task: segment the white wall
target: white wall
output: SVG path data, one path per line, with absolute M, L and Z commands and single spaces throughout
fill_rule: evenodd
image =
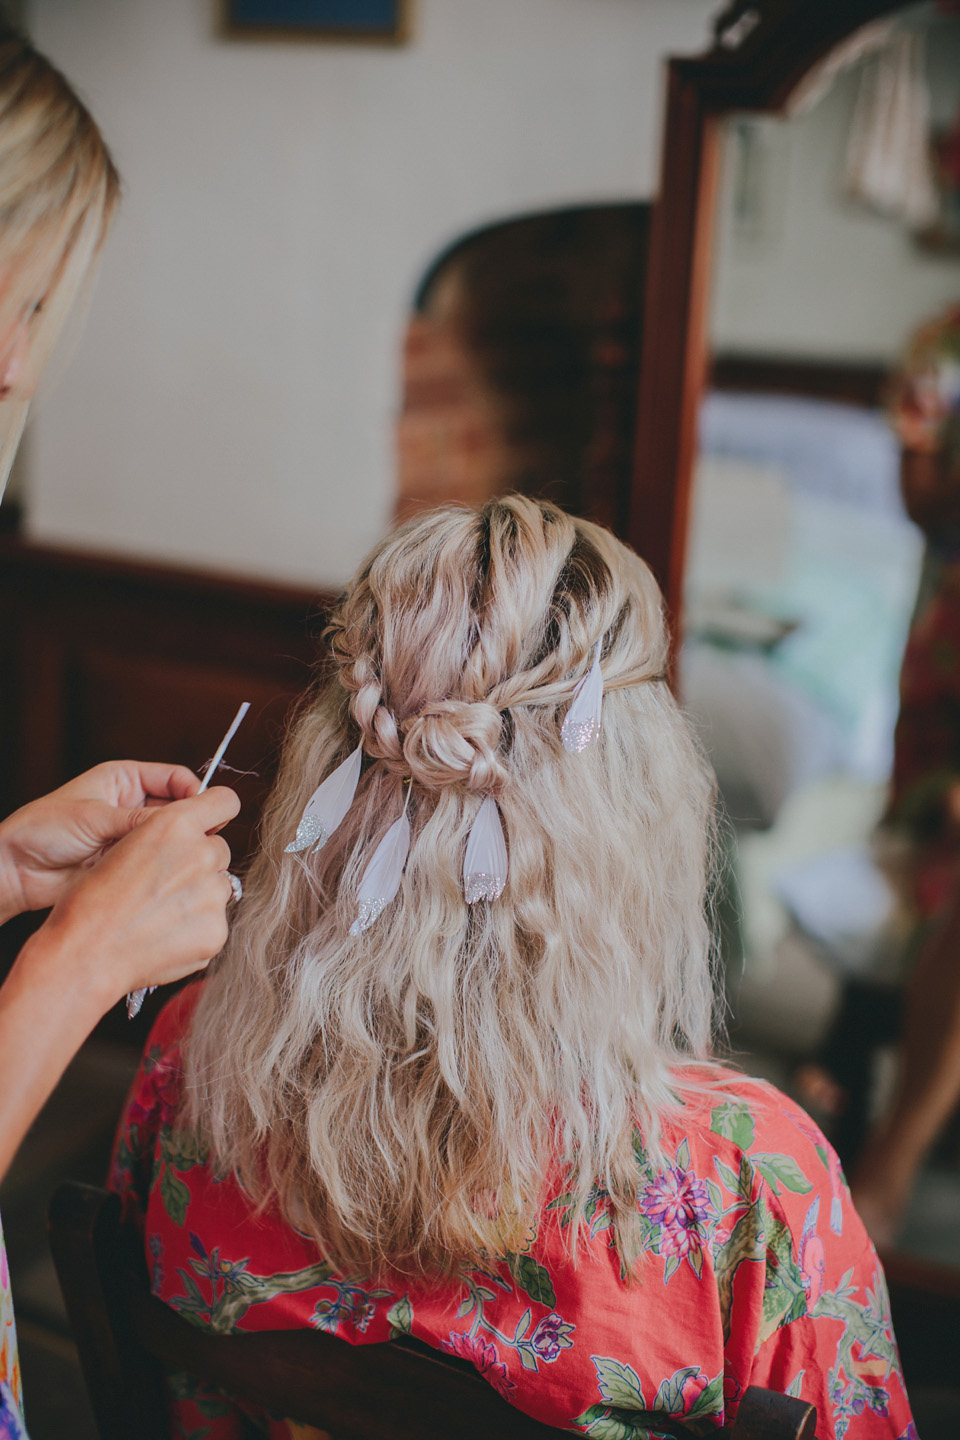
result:
M 933 254 L 919 249 L 902 225 L 874 214 L 846 198 L 843 183 L 844 158 L 860 75 L 848 72 L 811 112 L 789 121 L 762 118 L 754 135 L 758 145 L 754 220 L 737 224 L 733 199 L 738 177 L 735 150 L 728 137 L 718 220 L 712 336 L 715 349 L 856 360 L 894 361 L 916 323 L 960 298 L 960 264 L 956 255 Z M 954 116 L 960 94 L 960 22 L 940 22 L 928 33 L 927 66 L 935 104 L 935 120 L 945 124 Z
M 392 498 L 392 422 L 398 394 L 398 347 L 410 294 L 422 268 L 450 238 L 486 220 L 556 203 L 651 194 L 656 175 L 664 55 L 705 48 L 712 0 L 418 0 L 414 41 L 402 48 L 227 41 L 217 36 L 207 0 L 31 0 L 32 33 L 90 101 L 126 178 L 126 196 L 84 333 L 67 373 L 39 408 L 30 449 L 28 528 L 35 539 L 320 584 L 342 581 L 388 522 Z

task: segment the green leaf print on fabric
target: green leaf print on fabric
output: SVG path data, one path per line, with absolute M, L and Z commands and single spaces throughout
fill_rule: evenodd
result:
M 762 1222 L 758 1204 L 753 1204 L 740 1216 L 727 1239 L 718 1246 L 714 1253 L 714 1271 L 720 1305 L 724 1342 L 728 1341 L 731 1329 L 734 1277 L 740 1264 L 746 1261 L 761 1261 L 764 1257 Z
M 732 1141 L 740 1150 L 747 1151 L 753 1143 L 755 1132 L 755 1126 L 752 1114 L 746 1103 L 742 1101 L 727 1101 L 711 1111 L 711 1128 L 712 1132 Z
M 712 1417 L 722 1414 L 724 1407 L 724 1398 L 723 1389 L 724 1375 L 721 1371 L 717 1376 L 710 1380 L 701 1391 L 688 1413 L 688 1420 Z M 709 1433 L 709 1429 L 704 1429 L 703 1433 Z
M 498 1328 L 485 1312 L 486 1304 L 498 1298 L 495 1292 L 477 1281 L 470 1272 L 464 1272 L 461 1277 L 467 1291 L 458 1308 L 457 1320 L 471 1319 L 466 1334 L 451 1332 L 449 1342 L 444 1342 L 444 1348 L 450 1348 L 476 1363 L 489 1359 L 502 1369 L 498 1345 L 515 1351 L 524 1369 L 536 1373 L 541 1364 L 555 1364 L 563 1351 L 572 1347 L 575 1327 L 555 1311 L 556 1298 L 546 1270 L 527 1256 L 507 1256 L 511 1271 L 523 1275 L 527 1292 L 536 1304 L 550 1308 L 550 1313 L 533 1323 L 533 1311 L 529 1306 L 517 1322 L 512 1335 Z M 499 1275 L 481 1271 L 476 1272 L 508 1292 L 514 1288 Z M 478 1365 L 483 1374 L 489 1368 L 484 1362 Z M 491 1337 L 491 1342 L 485 1341 L 481 1332 Z M 504 1369 L 503 1380 L 508 1380 Z
M 873 1287 L 865 1286 L 866 1303 L 857 1301 L 852 1268 L 846 1272 L 836 1290 L 822 1292 L 810 1313 L 814 1318 L 829 1316 L 843 1322 L 843 1331 L 838 1344 L 836 1367 L 831 1370 L 828 1388 L 834 1415 L 835 1434 L 840 1437 L 844 1434 L 853 1416 L 867 1408 L 877 1413 L 885 1413 L 888 1376 L 900 1372 L 885 1283 L 878 1265 Z
M 802 1271 L 794 1254 L 793 1239 L 787 1226 L 772 1213 L 763 1199 L 758 1202 L 766 1244 L 766 1273 L 762 1307 L 762 1318 L 757 1343 L 761 1344 L 780 1327 L 807 1314 L 807 1292 Z
M 391 1327 L 391 1338 L 412 1334 L 413 1316 L 413 1308 L 408 1295 L 404 1294 L 401 1298 L 392 1305 L 387 1312 L 387 1320 Z
M 207 1299 L 194 1277 L 179 1266 L 177 1272 L 185 1288 L 185 1295 L 169 1297 L 167 1303 L 188 1318 L 195 1317 L 217 1333 L 230 1333 L 253 1305 L 264 1303 L 281 1294 L 296 1293 L 325 1284 L 332 1271 L 330 1264 L 324 1261 L 294 1272 L 258 1277 L 247 1272 L 248 1259 L 229 1261 L 221 1258 L 219 1245 L 208 1254 L 200 1238 L 191 1233 L 190 1242 L 197 1257 L 190 1262 L 195 1274 L 208 1282 L 211 1297 Z
M 596 1372 L 599 1392 L 607 1403 L 592 1405 L 571 1423 L 581 1426 L 595 1440 L 647 1440 L 649 1429 L 641 1417 L 647 1414 L 640 1380 L 633 1368 L 609 1357 L 591 1356 Z
M 641 1410 L 645 1410 L 646 1406 L 639 1377 L 631 1367 L 612 1358 L 596 1356 L 590 1356 L 596 1371 L 599 1391 L 604 1400 L 614 1407 Z
M 586 1433 L 595 1440 L 645 1440 L 649 1432 L 644 1428 L 639 1427 L 634 1421 L 617 1416 L 610 1408 L 599 1404 L 593 1404 L 579 1416 L 575 1417 L 572 1423 L 583 1427 Z
M 318 1300 L 308 1322 L 312 1327 L 334 1335 L 339 1334 L 341 1324 L 345 1322 L 352 1324 L 361 1333 L 365 1332 L 377 1313 L 377 1301 L 391 1297 L 393 1292 L 387 1289 L 369 1289 L 359 1280 L 349 1277 L 340 1280 L 332 1278 L 321 1281 L 323 1288 L 333 1291 L 332 1296 L 324 1296 Z
M 159 1131 L 160 1159 L 153 1181 L 153 1187 L 158 1188 L 166 1213 L 174 1224 L 181 1228 L 185 1225 L 187 1212 L 191 1197 L 190 1191 L 180 1172 L 188 1171 L 195 1166 L 206 1164 L 207 1154 L 193 1133 L 184 1129 L 171 1130 L 165 1126 Z
M 701 1373 L 698 1366 L 681 1368 L 661 1383 L 653 1404 L 654 1409 L 661 1410 L 671 1415 L 679 1415 L 683 1413 L 684 1405 L 684 1388 L 692 1380 L 696 1380 Z
M 723 1412 L 723 1372 L 710 1380 L 698 1366 L 681 1368 L 661 1384 L 654 1402 L 654 1410 L 663 1412 L 684 1425 L 684 1434 L 707 1435 L 715 1429 L 714 1419 Z
M 589 1190 L 584 1212 L 584 1218 L 588 1226 L 590 1238 L 610 1227 L 609 1194 L 602 1186 L 594 1183 Z M 573 1192 L 565 1192 L 548 1203 L 545 1210 L 558 1212 L 561 1229 L 565 1229 L 571 1224 L 574 1201 Z
M 530 1255 L 508 1253 L 505 1258 L 510 1273 L 516 1282 L 532 1300 L 552 1310 L 556 1305 L 556 1296 L 547 1270 Z
M 661 1383 L 651 1409 L 646 1408 L 639 1378 L 631 1367 L 609 1357 L 593 1356 L 600 1393 L 608 1403 L 592 1405 L 572 1422 L 581 1427 L 594 1439 L 647 1440 L 679 1433 L 678 1422 L 683 1428 L 682 1433 L 694 1436 L 710 1434 L 715 1428 L 715 1420 L 723 1408 L 723 1372 L 711 1380 L 698 1366 L 681 1368 Z
M 786 1154 L 754 1152 L 750 1158 L 754 1168 L 764 1177 L 775 1196 L 780 1196 L 781 1186 L 794 1193 L 803 1194 L 808 1193 L 812 1188 L 812 1183 L 807 1179 L 794 1159 Z
M 718 1175 L 727 1190 L 732 1194 L 737 1195 L 740 1189 L 740 1181 L 738 1175 L 718 1157 L 714 1156 L 714 1165 Z
M 164 1166 L 160 1173 L 159 1188 L 164 1207 L 170 1219 L 179 1227 L 183 1227 L 186 1221 L 186 1214 L 190 1199 L 190 1190 L 186 1183 L 167 1166 Z

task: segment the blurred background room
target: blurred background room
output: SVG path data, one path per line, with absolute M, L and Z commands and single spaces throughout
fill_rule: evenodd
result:
M 287 712 L 317 656 L 324 605 L 391 523 L 428 505 L 526 489 L 609 524 L 654 565 L 676 621 L 678 685 L 719 775 L 725 854 L 718 909 L 733 1055 L 804 1098 L 850 1160 L 895 1087 L 909 926 L 881 835 L 893 766 L 899 671 L 924 566 L 924 537 L 904 509 L 894 381 L 917 327 L 960 302 L 960 12 L 955 4 L 857 3 L 811 35 L 779 87 L 735 88 L 779 25 L 800 26 L 793 0 L 727 5 L 710 0 L 397 0 L 385 33 L 365 37 L 270 26 L 271 7 L 192 0 L 21 0 L 17 17 L 91 105 L 124 178 L 124 200 L 83 325 L 36 401 L 0 526 L 0 731 L 7 757 L 0 781 L 7 810 L 95 762 L 125 753 L 202 765 L 242 699 L 254 706 L 230 753 L 245 810 L 227 834 L 238 862 L 251 848 Z M 70 1069 L 7 1179 L 2 1197 L 33 1440 L 95 1436 L 43 1233 L 46 1199 L 60 1177 L 101 1181 L 114 1123 L 160 996 L 133 1022 L 110 1015 Z M 947 1130 L 902 1218 L 899 1246 L 938 1263 L 960 1265 L 960 1141 Z M 674 143 L 685 97 L 697 93 L 710 142 L 697 175 Z M 2 934 L 5 965 L 25 933 L 12 925 Z M 688 71 L 666 59 L 710 55 Z M 830 1043 L 851 1063 L 837 1076 Z

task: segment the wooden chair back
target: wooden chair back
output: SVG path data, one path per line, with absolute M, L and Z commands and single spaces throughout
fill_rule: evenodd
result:
M 49 1211 L 51 1246 L 101 1440 L 170 1440 L 164 1395 L 164 1375 L 183 1370 L 238 1397 L 329 1433 L 336 1440 L 501 1440 L 552 1440 L 561 1432 L 530 1418 L 504 1401 L 468 1363 L 405 1338 L 386 1344 L 354 1346 L 323 1332 L 305 1331 L 216 1335 L 192 1325 L 150 1293 L 142 1247 L 132 1226 L 122 1224 L 119 1198 L 100 1189 L 71 1183 L 57 1189 Z M 814 1440 L 815 1407 L 769 1391 L 747 1390 L 732 1432 L 715 1432 L 735 1440 Z

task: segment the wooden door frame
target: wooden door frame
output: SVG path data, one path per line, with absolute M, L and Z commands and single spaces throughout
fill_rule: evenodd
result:
M 669 60 L 659 192 L 652 219 L 635 450 L 627 539 L 652 568 L 664 592 L 676 645 L 682 624 L 682 596 L 699 408 L 707 370 L 707 324 L 721 121 L 733 111 L 775 112 L 783 108 L 801 78 L 838 44 L 866 24 L 904 7 L 901 0 L 737 0 L 716 21 L 712 49 L 702 57 Z

